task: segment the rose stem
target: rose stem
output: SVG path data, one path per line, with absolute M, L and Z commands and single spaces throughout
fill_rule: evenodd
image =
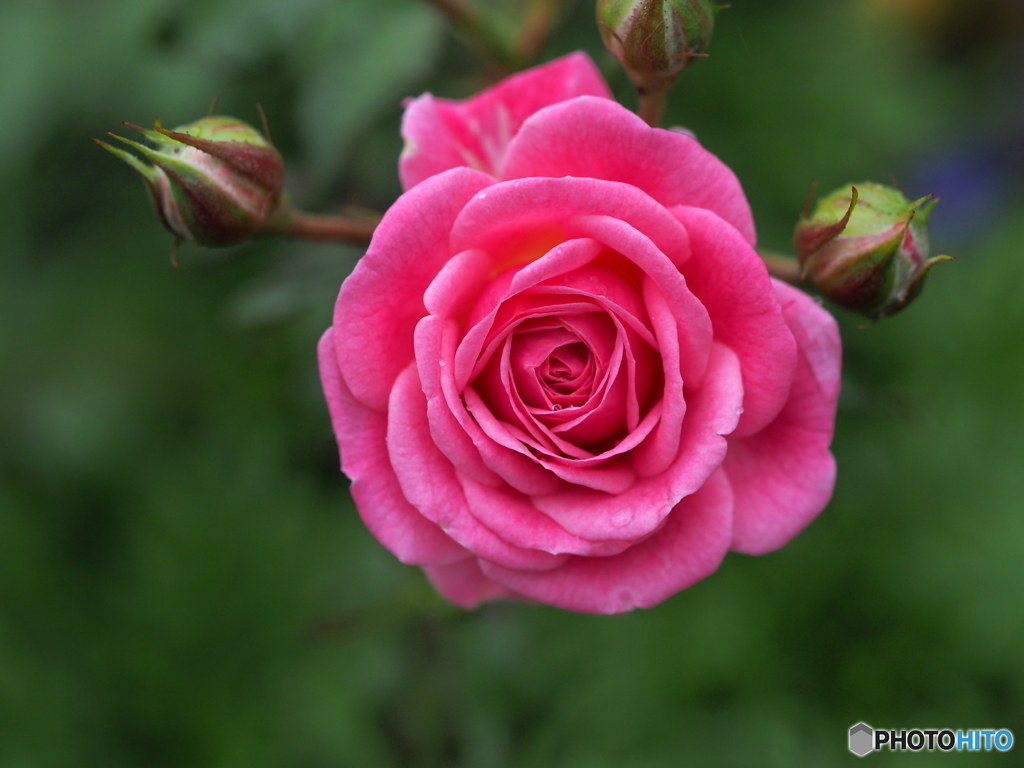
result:
M 468 4 L 462 0 L 428 0 L 443 12 L 454 22 L 464 26 L 471 26 L 477 22 L 472 10 Z
M 651 86 L 636 86 L 639 98 L 638 115 L 651 127 L 660 127 L 662 117 L 667 101 L 671 81 L 663 85 Z
M 377 226 L 378 221 L 342 215 L 315 215 L 292 210 L 285 234 L 289 237 L 308 240 L 369 243 Z
M 516 54 L 524 64 L 532 62 L 539 54 L 550 35 L 562 0 L 533 0 L 528 11 L 519 34 L 515 49 Z
M 759 250 L 758 254 L 764 262 L 770 275 L 791 284 L 796 285 L 802 282 L 801 269 L 795 258 L 765 250 Z
M 492 67 L 502 70 L 504 76 L 518 68 L 517 55 L 509 50 L 476 10 L 464 0 L 427 0 L 445 14 L 451 23 L 477 44 L 487 58 L 491 59 Z

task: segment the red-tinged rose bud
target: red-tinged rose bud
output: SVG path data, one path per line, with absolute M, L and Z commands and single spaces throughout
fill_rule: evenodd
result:
M 841 188 L 821 199 L 809 217 L 806 212 L 797 226 L 794 241 L 803 277 L 812 281 L 822 293 L 837 304 L 875 320 L 895 314 L 904 308 L 919 295 L 927 275 L 936 264 L 952 259 L 948 256 L 929 257 L 929 240 L 926 225 L 929 214 L 939 199 L 930 196 L 910 202 L 897 190 L 873 183 Z
M 622 63 L 634 84 L 641 93 L 667 89 L 674 79 L 693 59 L 704 55 L 711 39 L 717 6 L 709 0 L 597 0 L 597 18 L 604 44 Z
M 164 226 L 178 238 L 209 246 L 228 246 L 260 233 L 277 230 L 282 198 L 284 167 L 280 154 L 259 131 L 238 119 L 214 115 L 169 131 L 157 121 L 152 130 L 124 123 L 144 134 L 153 143 L 153 147 L 110 134 L 138 151 L 153 164 L 147 165 L 133 155 L 103 142 L 96 142 L 126 162 L 143 177 L 155 208 Z

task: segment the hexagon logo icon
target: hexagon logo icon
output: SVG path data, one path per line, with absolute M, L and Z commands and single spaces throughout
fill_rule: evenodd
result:
M 862 758 L 874 750 L 873 737 L 874 731 L 872 727 L 862 722 L 861 722 L 849 728 L 849 751 Z

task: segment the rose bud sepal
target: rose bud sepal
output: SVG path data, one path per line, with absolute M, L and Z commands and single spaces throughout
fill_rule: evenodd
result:
M 812 215 L 804 215 L 797 227 L 794 240 L 803 278 L 809 280 L 826 296 L 837 304 L 875 320 L 897 314 L 919 295 L 927 275 L 936 264 L 952 259 L 947 256 L 928 257 L 929 242 L 926 224 L 931 210 L 938 201 L 932 195 L 910 203 L 898 190 L 867 182 L 859 187 L 841 188 L 820 200 Z
M 240 121 L 226 117 L 208 117 L 172 131 L 161 127 L 158 120 L 152 131 L 126 123 L 153 141 L 154 148 L 111 134 L 120 141 L 136 149 L 154 165 L 148 166 L 126 152 L 98 142 L 131 165 L 143 178 L 162 223 L 179 239 L 215 247 L 235 244 L 253 235 L 279 231 L 283 196 L 284 166 L 279 153 L 257 130 Z
M 711 39 L 717 6 L 708 0 L 600 0 L 597 4 L 597 18 L 604 44 L 622 64 L 636 87 L 641 92 L 667 89 L 678 74 L 695 58 L 704 56 Z

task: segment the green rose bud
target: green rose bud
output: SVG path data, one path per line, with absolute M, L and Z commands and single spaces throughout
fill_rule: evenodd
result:
M 97 140 L 100 145 L 126 162 L 143 177 L 155 208 L 164 226 L 178 238 L 209 246 L 229 246 L 261 232 L 276 231 L 274 217 L 281 205 L 285 168 L 280 154 L 259 131 L 243 122 L 226 116 L 206 117 L 172 131 L 162 128 L 158 120 L 152 130 L 124 123 L 144 134 L 152 143 L 153 147 L 110 134 L 138 151 L 153 164 L 148 166 L 132 154 Z
M 821 199 L 810 216 L 804 215 L 797 226 L 794 240 L 803 278 L 811 280 L 824 295 L 841 306 L 876 320 L 898 313 L 918 296 L 928 273 L 938 263 L 952 259 L 948 256 L 929 257 L 929 240 L 926 226 L 929 215 L 938 200 L 930 196 L 910 203 L 898 190 L 866 182 L 858 187 L 843 187 Z
M 709 0 L 597 0 L 597 18 L 604 44 L 622 63 L 634 84 L 641 93 L 665 89 L 693 58 L 702 56 L 710 42 L 714 25 L 714 15 L 719 8 Z

